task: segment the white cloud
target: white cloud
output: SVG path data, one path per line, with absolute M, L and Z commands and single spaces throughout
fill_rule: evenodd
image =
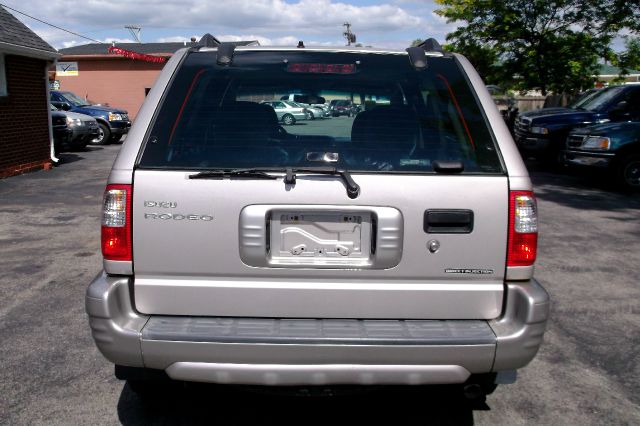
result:
M 367 5 L 348 4 L 348 0 L 227 0 L 206 1 L 198 0 L 111 0 L 107 2 L 96 0 L 3 0 L 11 6 L 54 24 L 102 41 L 128 36 L 123 25 L 130 24 L 142 25 L 142 41 L 189 41 L 189 34 L 198 33 L 197 40 L 207 31 L 222 40 L 257 40 L 263 45 L 296 45 L 298 40 L 304 40 L 306 45 L 345 45 L 342 35 L 344 22 L 350 22 L 359 42 L 364 44 L 385 47 L 392 45 L 401 46 L 407 40 L 430 37 L 444 40 L 445 34 L 455 27 L 433 14 L 436 4 L 422 0 L 381 0 L 381 4 Z M 23 16 L 16 15 L 52 45 L 59 48 L 87 43 L 91 41 L 42 25 Z

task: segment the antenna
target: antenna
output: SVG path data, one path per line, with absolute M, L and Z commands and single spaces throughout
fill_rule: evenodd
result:
M 350 46 L 351 44 L 356 42 L 356 35 L 352 33 L 350 29 L 351 25 L 351 24 L 347 22 L 342 25 L 347 28 L 346 29 L 346 30 L 343 34 L 347 41 L 347 46 Z
M 137 43 L 141 43 L 141 34 L 142 26 L 138 25 L 125 25 L 124 28 L 129 30 L 130 33 Z

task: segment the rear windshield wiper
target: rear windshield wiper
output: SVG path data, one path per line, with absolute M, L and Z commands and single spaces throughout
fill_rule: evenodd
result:
M 296 173 L 303 173 L 329 175 L 337 176 L 341 177 L 346 187 L 348 197 L 354 199 L 358 197 L 360 191 L 360 187 L 353 179 L 348 171 L 334 168 L 312 167 L 306 168 L 256 168 L 228 170 L 211 170 L 205 171 L 195 174 L 189 176 L 189 179 L 232 179 L 236 178 L 243 179 L 277 179 L 279 178 L 266 172 L 285 172 L 284 181 L 285 184 L 296 184 Z
M 236 178 L 243 179 L 269 179 L 274 180 L 278 178 L 277 176 L 270 175 L 260 170 L 254 169 L 238 169 L 234 170 L 214 170 L 204 171 L 193 175 L 189 175 L 189 179 L 232 179 Z
M 347 191 L 348 198 L 354 199 L 358 197 L 360 191 L 360 187 L 353 179 L 350 173 L 346 170 L 341 170 L 334 168 L 324 168 L 320 167 L 316 168 L 286 168 L 285 184 L 295 184 L 296 180 L 296 173 L 301 173 L 318 174 L 340 176 L 345 184 Z

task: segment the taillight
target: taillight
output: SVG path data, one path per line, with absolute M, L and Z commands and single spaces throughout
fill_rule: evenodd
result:
M 101 244 L 103 257 L 107 260 L 126 261 L 132 261 L 131 215 L 132 185 L 107 185 L 104 195 L 103 204 L 101 235 Z
M 534 264 L 536 258 L 537 248 L 538 227 L 537 218 L 537 208 L 535 196 L 532 191 L 510 191 L 509 214 L 509 221 L 507 266 L 530 266 Z

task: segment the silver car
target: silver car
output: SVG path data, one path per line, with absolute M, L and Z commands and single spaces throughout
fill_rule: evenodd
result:
M 294 125 L 297 121 L 310 119 L 308 110 L 300 105 L 287 101 L 275 100 L 277 101 L 263 101 L 261 103 L 272 107 L 275 111 L 279 121 L 286 125 Z
M 324 118 L 324 110 L 320 107 L 306 104 L 302 104 L 295 102 L 289 102 L 289 103 L 305 109 L 307 111 L 307 115 L 310 120 L 312 120 Z M 288 101 L 283 101 L 286 102 Z
M 157 387 L 154 379 L 265 386 L 407 385 L 458 384 L 470 395 L 489 394 L 497 384 L 514 382 L 516 370 L 530 363 L 541 344 L 549 311 L 549 295 L 533 277 L 537 246 L 537 207 L 528 173 L 501 116 L 478 74 L 464 57 L 443 51 L 432 41 L 431 50 L 415 47 L 402 51 L 233 46 L 181 49 L 169 60 L 146 99 L 109 175 L 102 206 L 102 248 L 104 270 L 87 289 L 86 308 L 95 343 L 105 357 L 116 366 L 116 375 L 142 394 Z M 389 100 L 358 113 L 353 119 L 326 120 L 281 128 L 277 101 L 259 102 L 299 91 L 330 99 Z

